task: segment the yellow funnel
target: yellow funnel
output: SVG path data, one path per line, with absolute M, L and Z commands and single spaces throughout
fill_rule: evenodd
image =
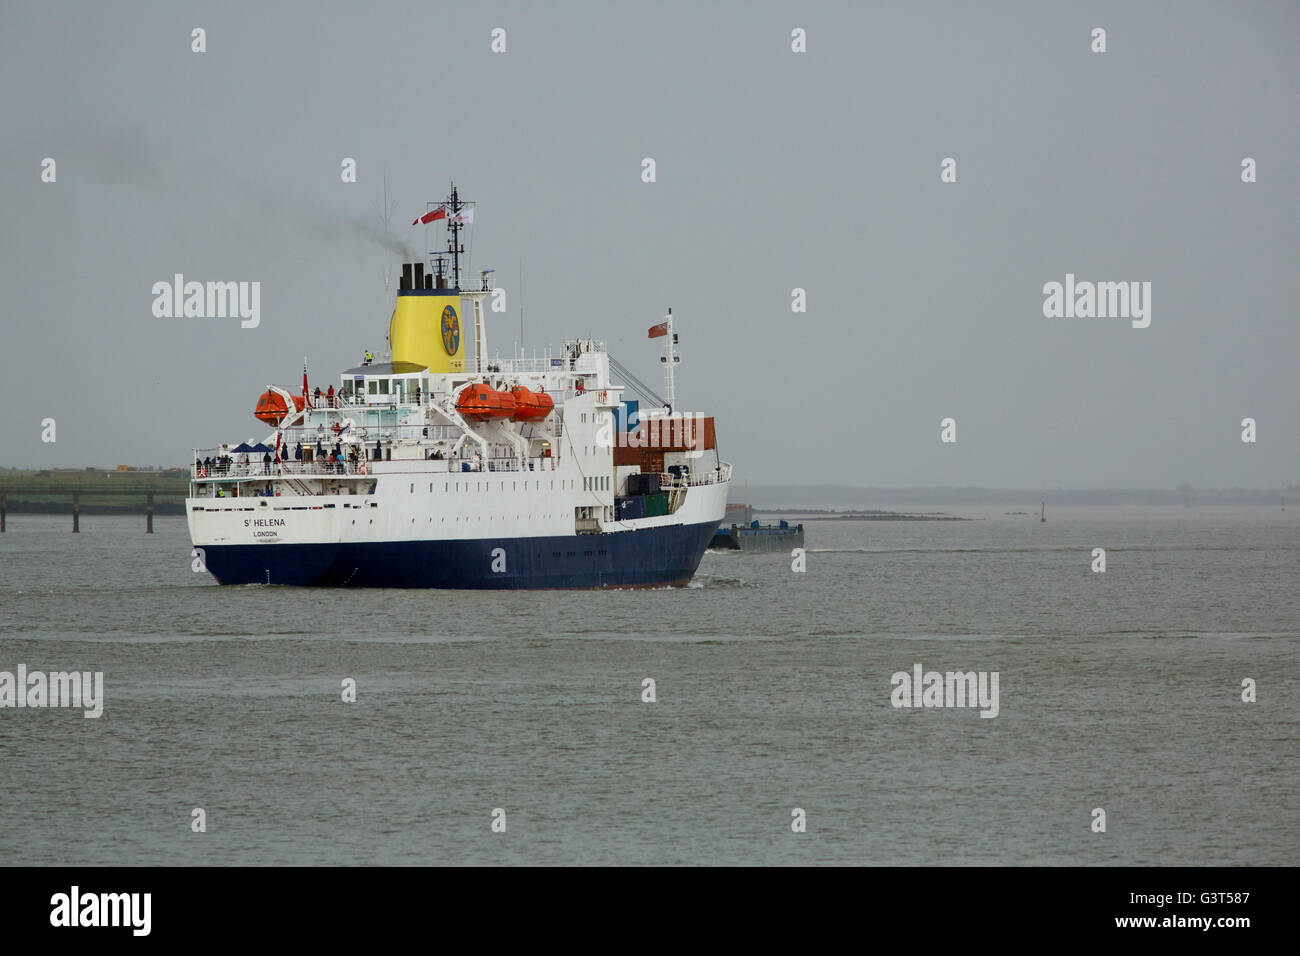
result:
M 425 367 L 435 373 L 461 372 L 465 369 L 464 351 L 466 332 L 462 319 L 460 291 L 452 289 L 406 289 L 397 291 L 396 307 L 390 323 L 389 339 L 393 363 L 408 362 Z

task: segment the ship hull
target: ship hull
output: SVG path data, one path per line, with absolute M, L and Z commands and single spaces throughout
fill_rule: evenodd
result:
M 211 544 L 203 546 L 205 567 L 221 584 L 466 589 L 575 589 L 683 586 L 691 580 L 720 521 L 654 527 L 603 534 L 445 540 L 421 540 L 323 543 Z

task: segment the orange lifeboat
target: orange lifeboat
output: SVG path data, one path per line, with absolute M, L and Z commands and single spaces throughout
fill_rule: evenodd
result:
M 457 400 L 457 409 L 460 414 L 469 419 L 481 421 L 508 419 L 514 415 L 516 410 L 515 396 L 511 393 L 497 390 L 483 383 L 476 383 L 463 390 Z
M 305 406 L 305 397 L 292 395 L 286 390 L 272 388 L 261 394 L 257 402 L 255 416 L 258 420 L 273 426 L 278 426 L 292 413 L 301 412 Z
M 550 396 L 544 392 L 535 392 L 523 386 L 516 386 L 510 390 L 515 402 L 515 410 L 513 416 L 514 421 L 535 421 L 544 419 L 553 411 L 554 403 Z

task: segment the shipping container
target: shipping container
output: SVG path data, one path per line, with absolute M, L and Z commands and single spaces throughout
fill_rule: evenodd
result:
M 628 443 L 664 451 L 684 451 L 716 448 L 714 420 L 711 416 L 693 417 L 674 416 L 667 418 L 655 418 L 642 421 L 634 434 L 629 435 Z
M 625 401 L 614 409 L 614 414 L 617 433 L 632 432 L 638 428 L 639 420 L 639 401 Z
M 626 485 L 628 478 L 632 475 L 640 475 L 639 468 L 633 467 L 615 467 L 615 485 L 614 490 L 616 495 L 627 495 L 631 494 Z
M 659 473 L 640 473 L 627 476 L 627 495 L 632 496 L 640 496 L 659 493 L 661 481 Z
M 615 501 L 616 517 L 619 521 L 644 517 L 644 508 L 643 503 L 646 499 L 642 497 L 617 497 Z
M 647 517 L 668 515 L 669 495 L 665 492 L 646 495 L 643 500 L 644 502 L 644 515 Z

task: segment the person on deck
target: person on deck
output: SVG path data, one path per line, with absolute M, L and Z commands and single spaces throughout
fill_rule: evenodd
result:
M 333 385 L 330 385 L 327 393 L 327 405 L 332 408 L 335 407 L 335 393 Z
M 270 475 L 272 459 L 270 452 L 265 453 L 263 458 L 264 472 L 265 475 Z

